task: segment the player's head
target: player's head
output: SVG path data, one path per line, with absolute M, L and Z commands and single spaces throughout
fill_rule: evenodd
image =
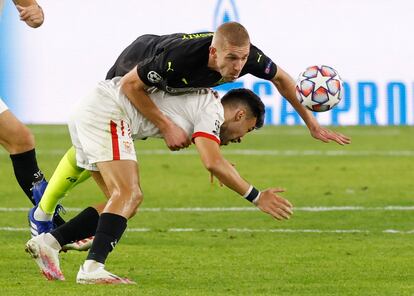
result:
M 262 101 L 255 93 L 247 89 L 242 88 L 238 89 L 233 89 L 224 95 L 221 100 L 224 110 L 224 114 L 225 120 L 220 129 L 220 139 L 222 145 L 226 145 L 230 142 L 240 142 L 242 137 L 247 133 L 255 129 L 262 127 L 264 122 L 265 107 Z
M 247 30 L 240 24 L 236 22 L 228 22 L 219 26 L 214 34 L 210 48 L 209 58 L 209 62 L 213 67 L 217 71 L 221 74 L 225 81 L 233 81 L 238 78 L 242 69 L 247 61 L 250 49 L 250 39 Z

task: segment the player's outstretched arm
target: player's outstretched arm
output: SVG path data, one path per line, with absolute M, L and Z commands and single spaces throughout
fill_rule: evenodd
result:
M 137 73 L 137 67 L 135 67 L 122 78 L 121 81 L 121 89 L 126 96 L 138 111 L 155 125 L 158 127 L 169 149 L 175 151 L 187 147 L 192 143 L 189 137 L 183 129 L 179 127 L 160 111 L 150 98 L 145 90 L 146 86 L 139 77 Z
M 202 137 L 196 137 L 194 141 L 203 163 L 207 170 L 216 176 L 223 184 L 253 203 L 261 210 L 277 219 L 288 219 L 292 213 L 292 205 L 285 199 L 278 195 L 278 193 L 283 192 L 283 189 L 277 188 L 272 188 L 265 191 L 261 192 L 256 189 L 242 178 L 237 171 L 222 155 L 218 144 L 214 141 L 210 139 Z
M 336 141 L 335 142 L 341 145 L 350 144 L 351 141 L 350 138 L 344 135 L 330 130 L 325 128 L 321 127 L 311 112 L 301 105 L 299 101 L 297 100 L 295 90 L 295 83 L 293 79 L 282 68 L 278 67 L 276 74 L 272 81 L 275 86 L 283 97 L 285 97 L 298 113 L 304 121 L 309 129 L 310 132 L 313 137 L 324 142 Z
M 24 21 L 27 25 L 33 28 L 35 28 L 39 27 L 43 24 L 44 20 L 44 14 L 42 9 L 35 0 L 13 0 L 14 4 L 15 4 L 18 11 L 19 12 L 20 20 Z

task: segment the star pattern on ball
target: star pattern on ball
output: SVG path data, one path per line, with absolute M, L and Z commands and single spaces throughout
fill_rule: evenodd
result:
M 316 90 L 322 87 L 326 89 L 328 88 L 327 81 L 331 79 L 333 77 L 327 76 L 323 76 L 321 72 L 319 70 L 317 73 L 317 76 L 313 78 L 309 78 L 309 80 L 315 83 L 314 90 Z

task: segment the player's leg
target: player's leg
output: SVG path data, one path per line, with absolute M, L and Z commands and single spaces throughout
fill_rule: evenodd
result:
M 40 198 L 40 203 L 31 209 L 28 214 L 30 227 L 32 236 L 38 235 L 44 232 L 48 232 L 57 226 L 64 224 L 64 220 L 58 215 L 59 208 L 57 206 L 59 201 L 75 184 L 79 183 L 80 176 L 85 175 L 85 177 L 89 177 L 89 172 L 84 173 L 84 169 L 76 166 L 75 148 L 71 147 L 61 160 L 52 176 L 46 189 L 43 194 L 43 197 L 39 192 Z M 33 193 L 37 193 L 36 188 L 35 188 Z
M 105 202 L 93 207 L 88 207 L 72 219 L 48 233 L 43 233 L 30 239 L 26 244 L 26 250 L 35 260 L 43 275 L 50 280 L 64 280 L 63 272 L 60 270 L 59 257 L 59 253 L 67 244 L 87 238 L 94 235 L 98 224 L 99 216 L 106 204 Z M 95 180 L 102 189 L 104 193 L 108 192 L 102 178 L 98 172 L 91 172 Z M 109 194 L 105 194 L 108 198 Z
M 36 224 L 38 229 L 37 234 L 50 231 L 52 229 L 46 229 L 46 227 L 41 227 L 40 225 L 51 221 L 56 211 L 59 201 L 74 187 L 78 184 L 89 178 L 90 175 L 88 171 L 76 165 L 76 155 L 74 147 L 71 147 L 61 159 L 51 178 L 38 206 L 34 208 L 29 212 L 29 216 L 33 215 L 32 223 Z M 64 223 L 54 223 L 58 226 Z
M 59 257 L 59 253 L 64 245 L 70 242 L 76 241 L 86 237 L 89 237 L 95 234 L 99 218 L 99 213 L 105 206 L 106 202 L 94 207 L 88 207 L 72 219 L 49 233 L 43 233 L 30 239 L 26 244 L 26 251 L 34 258 L 42 273 L 48 280 L 64 280 L 63 274 L 60 268 Z
M 51 280 L 65 280 L 59 264 L 59 252 L 64 249 L 64 246 L 70 243 L 95 235 L 100 213 L 101 213 L 106 205 L 106 201 L 93 207 L 88 207 L 72 219 L 66 223 L 48 233 L 43 233 L 29 240 L 26 245 L 26 250 L 34 258 L 42 273 L 45 277 Z M 109 192 L 99 172 L 91 172 L 96 182 L 108 199 L 110 197 Z M 109 276 L 106 272 L 105 276 Z
M 135 214 L 137 208 L 142 201 L 142 193 L 139 184 L 138 170 L 137 163 L 131 160 L 120 160 L 97 163 L 98 168 L 109 191 L 110 197 L 100 217 L 96 231 L 94 240 L 86 260 L 79 270 L 77 277 L 77 282 L 90 284 L 101 283 L 132 283 L 131 281 L 115 276 L 104 269 L 105 262 L 109 254 L 114 248 L 121 238 L 127 226 L 127 220 Z
M 96 163 L 125 163 L 126 167 L 119 171 L 115 169 L 116 174 L 119 178 L 132 175 L 137 181 L 137 168 L 135 151 L 130 131 L 130 119 L 125 116 L 125 113 L 117 101 L 118 92 L 111 89 L 114 85 L 102 83 L 87 97 L 81 101 L 72 118 L 69 124 L 69 130 L 73 144 L 76 150 L 76 160 L 78 166 L 90 170 L 97 170 Z M 92 249 L 97 245 L 98 251 L 97 252 L 101 257 L 106 258 L 107 254 L 105 256 L 108 240 L 110 248 L 114 237 L 119 239 L 126 227 L 126 217 L 113 213 L 108 212 L 100 216 Z M 104 175 L 101 171 L 104 180 L 112 199 L 113 195 L 117 196 L 121 191 L 123 195 L 134 200 L 138 198 L 130 192 L 138 192 L 137 187 L 137 182 L 132 186 L 129 181 L 126 187 L 121 180 L 116 179 L 118 186 L 116 191 L 109 187 Z M 91 276 L 92 271 L 87 267 L 88 272 L 84 274 L 88 277 L 79 278 L 91 282 L 103 279 L 109 279 L 113 280 L 118 278 L 100 268 Z M 99 246 L 102 242 L 104 250 L 102 251 Z M 90 212 L 85 216 L 89 218 L 92 216 Z M 118 203 L 118 198 L 114 197 L 115 203 Z M 84 227 L 85 223 L 82 223 L 80 228 Z M 51 235 L 44 235 L 50 238 Z M 103 87 L 106 91 L 101 91 Z M 135 170 L 130 170 L 132 166 Z M 93 226 L 91 222 L 87 223 Z M 105 165 L 102 169 L 106 169 Z
M 7 108 L 0 98 L 0 144 L 10 153 L 10 157 L 13 165 L 15 176 L 21 188 L 33 204 L 35 204 L 32 194 L 32 188 L 35 183 L 45 182 L 43 174 L 38 166 L 36 158 L 34 137 L 28 128 L 15 117 Z
M 92 244 L 96 229 L 99 217 L 96 212 L 100 214 L 103 210 L 107 202 L 97 205 L 92 208 L 89 208 L 65 224 L 55 229 L 51 233 L 57 240 L 60 246 L 62 246 L 61 250 L 66 251 L 70 250 L 85 251 L 89 250 Z M 90 171 L 90 174 L 109 200 L 109 194 L 105 184 L 99 172 Z M 84 228 L 85 223 L 92 227 Z
M 39 204 L 40 209 L 46 214 L 50 215 L 54 213 L 57 205 L 62 198 L 74 187 L 78 184 L 85 180 L 90 176 L 88 171 L 85 171 L 85 169 L 81 168 L 76 165 L 76 153 L 74 147 L 72 146 L 61 159 L 52 176 Z

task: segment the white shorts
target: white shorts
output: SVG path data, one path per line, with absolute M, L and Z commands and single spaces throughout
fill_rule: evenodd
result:
M 69 130 L 72 142 L 76 150 L 77 165 L 88 170 L 98 171 L 96 163 L 109 161 L 124 160 L 130 160 L 137 161 L 136 156 L 135 149 L 131 133 L 131 120 L 127 115 L 120 100 L 125 100 L 125 96 L 119 96 L 119 90 L 110 87 L 108 83 L 100 83 L 98 87 L 89 95 L 80 102 L 71 117 L 69 124 Z
M 7 110 L 8 110 L 8 108 L 4 101 L 0 98 L 0 114 Z

